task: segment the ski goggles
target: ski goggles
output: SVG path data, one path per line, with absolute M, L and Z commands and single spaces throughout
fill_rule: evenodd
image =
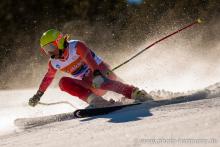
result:
M 42 47 L 46 54 L 50 54 L 54 52 L 54 51 L 58 49 L 58 48 L 55 42 L 51 42 L 53 43 L 46 44 L 46 45 Z

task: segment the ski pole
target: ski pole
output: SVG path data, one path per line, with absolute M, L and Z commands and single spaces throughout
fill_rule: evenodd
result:
M 111 70 L 113 71 L 119 68 L 129 62 L 136 57 L 151 47 L 160 42 L 174 35 L 175 34 L 176 34 L 184 30 L 193 26 L 193 25 L 202 23 L 202 20 L 201 19 L 197 19 L 197 20 L 190 24 L 182 28 L 181 28 L 174 32 L 154 42 L 148 46 L 144 49 L 139 52 L 127 60 L 120 64 Z
M 38 104 L 46 106 L 54 105 L 63 104 L 67 104 L 76 109 L 77 109 L 74 105 L 67 101 L 58 101 L 60 102 L 47 103 L 43 102 L 39 102 Z

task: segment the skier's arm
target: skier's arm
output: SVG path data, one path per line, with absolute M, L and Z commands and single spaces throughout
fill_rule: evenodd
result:
M 85 44 L 79 41 L 76 46 L 77 49 L 76 52 L 89 67 L 93 72 L 94 72 L 94 71 L 99 69 L 99 67 L 95 60 L 94 59 L 90 50 Z
M 29 105 L 34 107 L 35 106 L 37 105 L 40 100 L 40 99 L 46 90 L 53 80 L 56 73 L 56 69 L 53 68 L 50 62 L 49 61 L 49 66 L 48 70 L 43 79 L 37 92 L 33 97 L 29 99 Z
M 43 92 L 47 91 L 46 90 L 52 82 L 55 76 L 57 70 L 52 67 L 51 62 L 49 62 L 48 70 L 43 79 L 39 87 L 39 90 L 38 91 Z
M 82 42 L 78 42 L 76 48 L 77 48 L 76 52 L 89 67 L 92 70 L 93 74 L 92 85 L 94 88 L 98 88 L 101 87 L 102 84 L 106 81 L 107 81 L 107 79 L 101 72 L 99 68 L 99 66 L 96 62 L 92 55 L 92 53 L 90 49 L 83 43 Z

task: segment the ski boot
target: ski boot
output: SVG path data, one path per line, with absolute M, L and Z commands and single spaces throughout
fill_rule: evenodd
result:
M 114 106 L 122 104 L 115 101 L 112 99 L 108 100 L 110 101 L 104 99 L 103 97 L 93 94 L 92 94 L 88 97 L 87 102 L 87 103 L 90 105 L 85 108 L 96 108 L 107 107 Z
M 147 92 L 143 90 L 139 90 L 138 88 L 135 88 L 132 92 L 131 98 L 135 100 L 135 102 L 139 102 L 152 101 L 153 100 L 152 96 L 147 93 Z

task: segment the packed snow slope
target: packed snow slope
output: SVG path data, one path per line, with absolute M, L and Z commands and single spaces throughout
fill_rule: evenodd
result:
M 70 112 L 74 110 L 71 105 L 66 103 L 52 106 L 39 106 L 35 108 L 29 108 L 25 102 L 28 98 L 24 99 L 24 93 L 32 94 L 33 90 L 7 91 L 1 92 L 1 96 L 8 100 L 8 105 L 1 106 L 1 128 L 0 147 L 9 147 L 20 146 L 24 147 L 45 146 L 53 147 L 68 146 L 110 146 L 108 147 L 117 146 L 162 146 L 187 146 L 191 145 L 196 146 L 219 146 L 220 136 L 220 85 L 218 83 L 200 91 L 190 94 L 184 99 L 184 97 L 178 97 L 174 100 L 167 101 L 161 100 L 156 104 L 150 104 L 148 103 L 123 109 L 112 113 L 111 114 L 88 118 L 68 120 L 66 121 L 56 122 L 28 129 L 20 130 L 13 125 L 13 119 L 21 117 L 31 117 L 44 116 L 66 112 Z M 43 100 L 56 101 L 60 97 L 58 90 L 50 90 Z M 69 102 L 78 107 L 82 107 L 86 105 L 76 99 Z M 65 97 L 68 101 L 69 96 L 62 93 L 62 97 Z

